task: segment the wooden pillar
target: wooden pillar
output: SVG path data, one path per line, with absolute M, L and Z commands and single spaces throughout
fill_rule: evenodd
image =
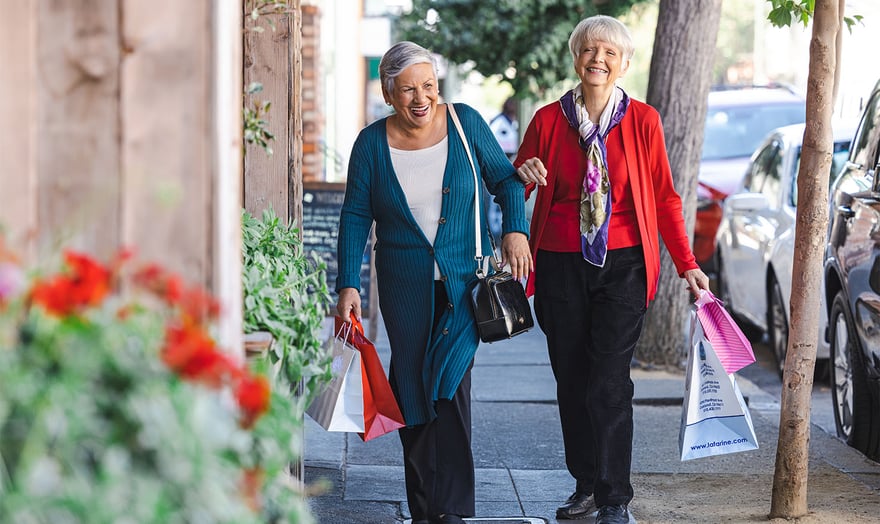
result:
M 245 144 L 245 179 L 243 197 L 245 208 L 258 218 L 264 209 L 271 207 L 285 223 L 289 223 L 289 190 L 288 171 L 290 150 L 290 134 L 288 130 L 288 119 L 291 112 L 289 92 L 291 87 L 290 56 L 294 32 L 293 24 L 298 15 L 296 11 L 280 13 L 265 13 L 255 19 L 245 18 L 244 49 L 244 82 L 247 87 L 256 82 L 263 86 L 262 91 L 247 96 L 245 102 L 248 107 L 260 106 L 267 101 L 272 105 L 264 117 L 274 138 L 268 143 L 272 150 L 271 155 L 257 144 Z M 249 8 L 246 2 L 245 11 Z
M 292 26 L 292 44 L 289 57 L 291 85 L 289 94 L 291 111 L 289 117 L 289 130 L 290 140 L 288 180 L 290 181 L 289 196 L 290 194 L 289 213 L 291 218 L 298 226 L 302 234 L 303 166 L 303 85 L 304 71 L 302 49 L 302 32 L 303 24 L 301 0 L 292 0 L 292 6 L 296 17 Z
M 291 0 L 287 12 L 263 14 L 255 20 L 245 18 L 244 55 L 244 82 L 246 86 L 258 81 L 263 87 L 263 91 L 246 97 L 245 104 L 252 107 L 266 101 L 271 102 L 271 108 L 265 119 L 274 138 L 270 143 L 272 154 L 267 154 L 259 145 L 247 144 L 245 150 L 243 199 L 245 210 L 258 217 L 270 205 L 286 223 L 302 224 L 303 125 L 303 100 L 302 11 L 301 0 Z M 255 31 L 254 27 L 261 27 L 263 31 Z M 245 11 L 250 10 L 246 2 Z
M 35 103 L 36 96 L 34 92 L 36 69 L 36 14 L 38 7 L 35 2 L 26 2 L 17 6 L 17 15 L 0 17 L 0 73 L 0 228 L 6 231 L 12 248 L 29 259 L 33 259 L 34 240 L 36 236 L 37 222 L 36 212 L 37 190 L 35 152 L 36 148 Z M 13 9 L 8 3 L 3 3 L 4 8 Z
M 16 15 L 0 17 L 0 89 L 0 219 L 8 230 L 14 248 L 25 251 L 31 263 L 57 255 L 60 247 L 74 247 L 106 259 L 121 246 L 134 247 L 139 259 L 155 261 L 180 274 L 189 282 L 203 284 L 219 295 L 228 314 L 222 319 L 221 342 L 241 352 L 241 277 L 238 214 L 240 207 L 241 90 L 240 0 L 179 2 L 172 0 L 68 0 L 64 2 L 37 0 L 5 7 Z M 239 336 L 226 339 L 235 330 Z
M 240 37 L 242 28 L 241 6 L 239 2 L 224 1 L 215 3 L 213 43 L 214 80 L 213 113 L 214 186 L 213 191 L 214 243 L 212 255 L 213 264 L 212 281 L 214 293 L 224 306 L 223 320 L 219 326 L 218 337 L 223 346 L 243 354 L 241 337 L 243 332 L 242 233 L 241 218 L 242 196 L 242 46 Z
M 158 0 L 151 2 L 124 0 L 122 4 L 124 15 L 122 42 L 126 55 L 122 70 L 120 119 L 124 128 L 122 144 L 124 188 L 122 198 L 125 243 L 138 246 L 138 252 L 149 258 L 160 257 L 173 269 L 196 281 L 209 282 L 211 245 L 212 165 L 211 131 L 211 40 L 209 31 L 197 29 L 210 27 L 210 10 L 207 2 L 178 2 L 174 0 Z

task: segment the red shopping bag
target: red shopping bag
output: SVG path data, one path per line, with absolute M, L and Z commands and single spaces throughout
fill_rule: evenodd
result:
M 405 426 L 402 414 L 393 393 L 374 345 L 365 335 L 364 329 L 360 321 L 352 313 L 350 321 L 352 326 L 350 332 L 348 342 L 360 352 L 362 365 L 365 433 L 358 433 L 365 442 Z M 338 333 L 344 322 L 340 316 L 335 317 L 335 328 Z
M 750 342 L 724 307 L 722 302 L 707 290 L 703 290 L 695 303 L 697 315 L 706 337 L 712 345 L 726 373 L 734 373 L 756 361 Z

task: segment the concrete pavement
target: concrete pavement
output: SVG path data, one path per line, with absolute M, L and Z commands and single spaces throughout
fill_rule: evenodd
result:
M 575 485 L 565 467 L 555 394 L 555 384 L 549 365 L 543 333 L 537 327 L 529 333 L 505 342 L 481 345 L 472 371 L 473 449 L 476 471 L 476 518 L 467 520 L 474 523 L 555 523 L 555 508 L 571 494 Z M 635 427 L 632 468 L 635 497 L 630 507 L 634 522 L 738 522 L 744 500 L 755 505 L 753 514 L 765 516 L 769 509 L 768 479 L 772 479 L 778 430 L 778 399 L 742 376 L 737 380 L 749 403 L 760 447 L 758 450 L 684 462 L 679 461 L 678 436 L 684 380 L 683 374 L 634 369 L 635 399 Z M 319 524 L 403 523 L 410 517 L 405 499 L 401 446 L 395 433 L 365 443 L 355 434 L 328 433 L 307 417 L 304 464 L 307 483 L 323 486 L 323 493 L 309 498 L 312 512 Z M 857 501 L 872 496 L 871 507 L 880 507 L 880 466 L 814 425 L 812 432 L 810 467 L 811 484 L 820 474 L 829 476 L 825 483 L 851 494 L 858 493 Z M 380 330 L 372 337 L 387 368 L 389 348 L 380 320 Z M 712 497 L 731 504 L 724 518 L 724 507 L 695 509 Z M 853 512 L 853 521 L 864 522 L 871 509 Z M 698 501 L 692 498 L 694 491 L 704 494 Z M 592 517 L 578 522 L 592 523 Z

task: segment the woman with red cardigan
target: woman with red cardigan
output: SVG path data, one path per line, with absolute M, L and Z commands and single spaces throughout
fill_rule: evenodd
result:
M 528 126 L 515 163 L 520 178 L 526 185 L 526 198 L 538 188 L 529 237 L 535 268 L 528 281 L 527 292 L 533 295 L 536 318 L 547 339 L 549 356 L 555 377 L 567 468 L 576 481 L 575 491 L 557 511 L 557 519 L 583 519 L 598 508 L 597 524 L 628 523 L 628 505 L 634 495 L 630 479 L 633 426 L 633 386 L 629 369 L 648 303 L 655 297 L 660 266 L 659 237 L 663 239 L 678 272 L 694 295 L 708 288 L 708 277 L 700 270 L 691 251 L 682 213 L 681 199 L 674 188 L 659 115 L 655 109 L 628 96 L 615 82 L 626 72 L 634 49 L 628 29 L 615 18 L 599 15 L 582 20 L 571 34 L 569 45 L 580 84 L 556 101 L 539 109 Z

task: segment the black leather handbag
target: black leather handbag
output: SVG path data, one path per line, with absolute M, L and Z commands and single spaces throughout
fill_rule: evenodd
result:
M 475 185 L 474 213 L 476 242 L 477 280 L 471 291 L 471 301 L 480 338 L 483 342 L 493 342 L 510 338 L 526 332 L 534 326 L 531 310 L 522 284 L 513 278 L 511 274 L 496 265 L 493 257 L 492 264 L 496 271 L 487 277 L 483 269 L 482 238 L 480 230 L 479 208 L 481 183 L 478 179 L 468 143 L 452 104 L 447 104 L 450 114 L 465 148 L 473 172 Z M 493 237 L 490 231 L 489 236 L 492 243 L 493 255 L 496 250 Z
M 534 326 L 531 309 L 521 283 L 513 278 L 509 272 L 501 271 L 484 278 L 478 278 L 476 285 L 472 288 L 472 304 L 480 337 L 483 342 L 493 342 L 510 338 L 526 332 Z

